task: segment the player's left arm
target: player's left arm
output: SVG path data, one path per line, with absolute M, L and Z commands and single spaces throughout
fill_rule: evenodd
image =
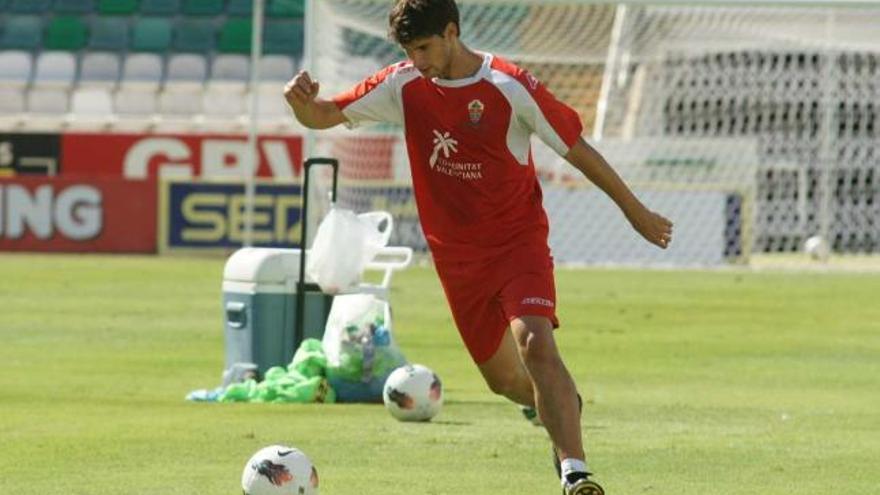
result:
M 566 160 L 579 170 L 592 182 L 609 196 L 618 206 L 636 231 L 648 241 L 664 249 L 668 246 L 672 238 L 672 222 L 661 215 L 650 210 L 643 205 L 617 173 L 595 149 L 585 142 L 583 138 L 579 138 L 565 156 Z

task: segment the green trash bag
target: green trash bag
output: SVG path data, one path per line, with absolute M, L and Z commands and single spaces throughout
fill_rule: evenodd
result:
M 309 377 L 324 376 L 327 364 L 327 359 L 323 349 L 322 342 L 316 339 L 310 338 L 303 341 L 297 350 L 288 368 L 295 370 L 305 377 Z
M 220 396 L 218 400 L 221 402 L 248 402 L 257 396 L 257 382 L 251 378 L 242 382 L 230 384 Z
M 230 384 L 217 399 L 221 402 L 247 402 L 300 403 L 323 402 L 331 403 L 336 401 L 336 395 L 326 378 L 326 356 L 324 355 L 321 342 L 315 339 L 307 339 L 301 344 L 288 368 L 276 366 L 265 371 L 263 381 L 259 383 L 252 379 Z
M 316 402 L 321 402 L 330 403 L 335 402 L 335 394 L 325 378 L 316 376 L 286 386 L 280 387 L 276 390 L 277 394 L 273 402 L 309 403 Z

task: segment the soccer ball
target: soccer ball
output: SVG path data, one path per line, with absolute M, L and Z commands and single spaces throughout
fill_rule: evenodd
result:
M 830 249 L 828 244 L 822 236 L 816 235 L 808 238 L 804 244 L 804 250 L 813 260 L 825 261 L 830 257 Z
M 417 364 L 412 364 L 399 367 L 392 372 L 386 380 L 383 391 L 383 399 L 386 407 L 395 418 L 401 421 L 428 421 L 439 412 L 443 401 L 443 395 L 442 384 L 438 376 L 425 366 Z
M 241 483 L 244 495 L 318 495 L 318 476 L 315 467 L 306 455 L 297 449 L 280 445 L 272 445 L 264 448 L 255 453 L 248 461 L 243 470 Z

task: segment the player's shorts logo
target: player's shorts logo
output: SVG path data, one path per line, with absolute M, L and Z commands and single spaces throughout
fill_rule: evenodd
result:
M 439 131 L 433 130 L 434 137 L 433 142 L 434 145 L 433 152 L 429 160 L 429 163 L 432 169 L 435 167 L 441 151 L 442 151 L 444 158 L 448 159 L 452 152 L 457 152 L 458 141 L 452 138 L 449 131 L 442 133 Z
M 554 302 L 548 299 L 540 297 L 525 297 L 521 302 L 522 305 L 538 305 L 542 306 L 551 307 L 551 308 L 555 306 Z
M 484 111 L 485 106 L 480 100 L 476 99 L 468 103 L 468 110 L 469 118 L 471 125 L 477 125 L 481 119 Z

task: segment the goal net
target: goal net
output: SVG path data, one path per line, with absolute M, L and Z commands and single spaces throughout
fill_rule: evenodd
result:
M 599 150 L 648 206 L 675 221 L 674 244 L 664 252 L 642 241 L 608 198 L 539 140 L 533 138 L 533 153 L 551 223 L 551 245 L 556 260 L 564 263 L 706 265 L 745 263 L 758 254 L 799 252 L 808 236 L 823 235 L 835 255 L 878 253 L 880 249 L 880 159 L 877 123 L 880 89 L 880 8 L 768 1 L 766 5 L 706 1 L 703 5 L 638 1 L 623 5 L 584 1 L 549 1 L 460 0 L 462 40 L 471 48 L 499 55 L 529 70 L 582 116 L 587 141 Z M 382 124 L 352 131 L 341 128 L 309 134 L 307 153 L 335 157 L 342 162 L 339 204 L 360 211 L 383 209 L 395 214 L 396 230 L 392 242 L 425 250 L 411 188 L 402 128 Z M 405 57 L 387 37 L 388 0 L 320 0 L 309 3 L 306 65 L 321 83 L 324 96 L 344 91 L 368 75 Z

